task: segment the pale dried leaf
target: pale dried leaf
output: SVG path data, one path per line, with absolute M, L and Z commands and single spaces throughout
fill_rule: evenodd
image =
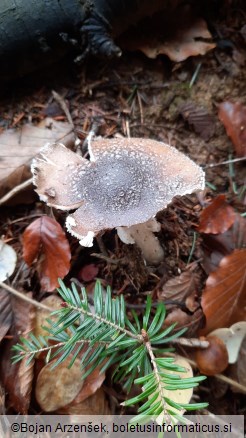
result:
M 193 394 L 193 388 L 182 390 L 166 390 L 164 387 L 164 393 L 165 397 L 169 398 L 173 401 L 179 404 L 188 404 L 190 401 Z M 190 364 L 185 358 L 180 356 L 176 356 L 174 362 L 175 364 L 184 368 L 185 372 L 168 371 L 169 374 L 174 374 L 178 375 L 182 378 L 189 378 L 193 377 L 193 372 Z M 165 415 L 166 414 L 162 413 L 157 417 L 156 422 L 161 425 L 165 420 Z M 186 411 L 184 410 L 180 411 L 173 407 L 169 406 L 169 409 L 181 415 Z
M 35 393 L 36 399 L 42 409 L 46 412 L 54 411 L 67 405 L 73 401 L 80 391 L 84 383 L 83 378 L 84 373 L 81 369 L 80 360 L 77 358 L 71 368 L 68 368 L 70 361 L 71 363 L 72 356 L 54 368 L 55 360 L 52 361 L 43 367 L 38 376 L 36 384 Z
M 0 281 L 2 282 L 4 281 L 12 275 L 15 269 L 17 260 L 17 256 L 15 250 L 9 245 L 0 240 Z
M 228 351 L 229 363 L 232 364 L 236 362 L 238 357 L 242 342 L 246 334 L 246 321 L 241 321 L 234 324 L 229 328 L 220 328 L 210 333 L 209 336 L 214 335 L 221 339 L 224 343 Z
M 112 413 L 109 408 L 105 393 L 102 388 L 99 388 L 96 393 L 92 395 L 85 400 L 77 404 L 73 403 L 55 412 L 58 414 L 65 415 L 111 415 Z
M 56 121 L 50 118 L 46 118 L 36 126 L 29 124 L 22 126 L 20 130 L 13 129 L 4 131 L 0 135 L 0 197 L 4 196 L 8 192 L 31 177 L 30 166 L 31 160 L 39 151 L 44 144 L 48 142 L 54 142 L 62 140 L 67 147 L 72 147 L 74 140 L 73 128 L 71 124 L 63 122 Z M 21 192 L 8 202 L 12 205 L 19 202 L 25 203 L 33 201 L 33 192 L 28 191 L 28 196 L 23 197 Z

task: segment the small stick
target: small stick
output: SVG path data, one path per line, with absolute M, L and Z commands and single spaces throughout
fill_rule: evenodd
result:
M 246 157 L 240 157 L 242 158 L 238 158 L 227 160 L 222 162 L 211 164 L 209 164 L 203 167 L 206 169 L 207 168 L 211 168 L 232 163 L 239 162 L 246 160 Z
M 198 338 L 190 338 L 180 337 L 176 339 L 174 339 L 171 341 L 169 342 L 179 344 L 183 346 L 199 348 L 203 348 L 205 349 L 209 347 L 209 341 L 197 339 Z
M 52 93 L 53 97 L 60 106 L 63 111 L 65 114 L 69 123 L 74 127 L 74 123 L 68 108 L 66 103 L 64 99 L 60 94 L 53 90 L 52 89 Z
M 41 308 L 48 311 L 52 312 L 55 310 L 47 306 L 32 299 L 8 285 L 2 282 L 0 282 L 0 288 L 2 288 L 6 290 L 15 296 L 33 305 L 38 308 Z
M 4 204 L 6 202 L 13 197 L 18 193 L 20 192 L 31 185 L 33 181 L 33 179 L 31 178 L 16 186 L 0 199 L 0 205 Z

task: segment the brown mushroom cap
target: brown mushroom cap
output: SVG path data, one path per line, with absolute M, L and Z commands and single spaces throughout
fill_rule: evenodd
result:
M 41 153 L 41 157 L 36 159 L 33 164 L 34 182 L 37 186 L 37 193 L 50 205 L 65 210 L 79 207 L 77 211 L 67 218 L 67 227 L 71 233 L 82 239 L 91 231 L 91 238 L 101 230 L 122 226 L 129 226 L 145 222 L 156 215 L 158 211 L 166 207 L 172 200 L 174 196 L 187 194 L 204 188 L 204 171 L 186 156 L 174 148 L 162 143 L 153 140 L 133 138 L 129 139 L 117 139 L 101 139 L 93 141 L 90 146 L 91 162 L 79 157 L 59 144 L 47 146 Z

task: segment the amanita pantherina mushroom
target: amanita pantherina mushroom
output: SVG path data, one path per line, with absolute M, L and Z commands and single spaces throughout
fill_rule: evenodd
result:
M 168 205 L 176 195 L 182 195 L 203 189 L 205 179 L 203 170 L 186 156 L 174 148 L 154 140 L 134 138 L 129 139 L 116 138 L 112 139 L 98 139 L 89 144 L 90 161 L 80 157 L 66 148 L 61 144 L 48 144 L 41 151 L 39 156 L 33 161 L 32 168 L 36 190 L 42 200 L 50 206 L 64 210 L 78 209 L 68 217 L 66 223 L 68 231 L 78 238 L 82 246 L 92 246 L 94 236 L 102 230 L 116 228 L 120 237 L 124 242 L 131 243 L 136 242 L 141 249 L 145 260 L 149 263 L 158 263 L 163 257 L 163 251 L 158 240 L 154 235 L 152 231 L 159 231 L 159 225 L 154 218 L 157 213 Z

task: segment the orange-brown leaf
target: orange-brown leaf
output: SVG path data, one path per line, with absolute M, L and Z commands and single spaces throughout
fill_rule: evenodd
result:
M 23 235 L 23 258 L 29 266 L 35 261 L 36 263 L 36 268 L 39 274 L 42 290 L 52 291 L 59 285 L 57 281 L 58 277 L 63 278 L 68 272 L 70 268 L 70 264 L 71 254 L 68 241 L 64 232 L 59 223 L 55 220 L 46 216 L 37 219 L 27 227 Z
M 200 220 L 200 224 L 198 228 L 199 231 L 208 234 L 216 234 L 223 233 L 231 227 L 234 222 L 236 217 L 236 213 L 234 209 L 227 203 L 225 195 L 218 195 L 212 202 L 209 206 L 204 209 L 201 215 Z
M 206 334 L 220 327 L 227 327 L 236 322 L 246 319 L 245 304 L 246 306 L 246 249 L 242 249 L 240 250 L 235 250 L 229 255 L 222 259 L 217 270 L 210 274 L 207 280 L 205 289 L 203 293 L 201 302 L 204 313 L 206 317 L 206 325 L 201 334 Z
M 230 137 L 234 145 L 236 152 L 238 156 L 242 157 L 246 156 L 246 106 L 243 106 L 240 102 L 234 103 L 226 101 L 219 104 L 219 115 L 218 113 L 219 118 L 224 125 L 228 136 Z

